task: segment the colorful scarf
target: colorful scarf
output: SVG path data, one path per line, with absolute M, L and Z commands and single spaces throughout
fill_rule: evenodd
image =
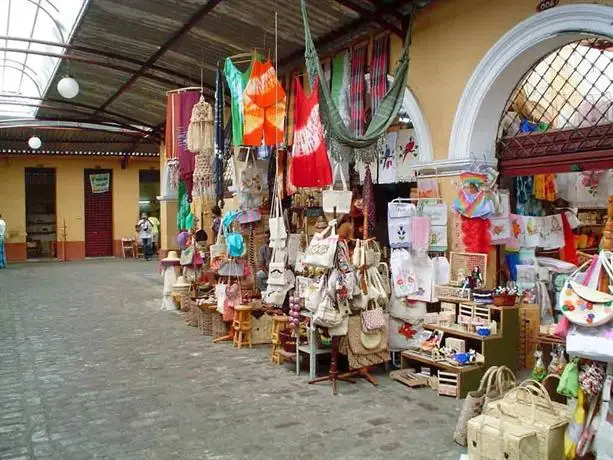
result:
M 352 51 L 351 62 L 351 70 L 349 94 L 351 128 L 355 134 L 359 136 L 363 135 L 365 126 L 365 82 L 364 78 L 366 67 L 366 62 L 368 51 L 368 45 L 358 47 L 354 47 Z
M 349 101 L 348 97 L 350 81 L 350 72 L 349 51 L 343 51 L 335 56 L 332 63 L 332 72 L 331 95 L 332 99 L 338 110 L 340 116 L 346 126 L 350 126 Z
M 389 51 L 388 40 L 388 34 L 374 40 L 372 55 L 370 63 L 370 91 L 371 107 L 372 113 L 375 113 L 378 108 L 380 102 L 387 91 L 387 79 Z

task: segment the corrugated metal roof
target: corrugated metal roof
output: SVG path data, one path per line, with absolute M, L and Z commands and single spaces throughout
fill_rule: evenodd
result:
M 299 0 L 97 0 L 91 0 L 72 39 L 71 45 L 91 48 L 101 52 L 121 55 L 115 58 L 73 49 L 66 53 L 91 62 L 64 61 L 50 86 L 46 97 L 60 98 L 56 91 L 57 81 L 69 72 L 80 82 L 80 93 L 73 101 L 95 107 L 107 105 L 106 110 L 134 119 L 147 126 L 162 126 L 166 111 L 166 91 L 179 87 L 198 85 L 200 80 L 200 64 L 204 67 L 203 78 L 208 94 L 214 86 L 216 64 L 224 60 L 226 56 L 248 51 L 255 47 L 265 49 L 264 53 L 274 54 L 275 28 L 275 10 L 278 18 L 278 60 L 287 69 L 302 63 L 303 29 Z M 374 22 L 377 16 L 363 18 L 353 9 L 341 5 L 342 1 L 322 0 L 308 0 L 311 29 L 315 40 L 325 37 L 329 43 L 319 51 L 326 52 L 347 44 L 356 37 L 379 28 Z M 210 11 L 152 62 L 148 62 L 149 68 L 133 83 L 129 80 L 146 62 L 198 12 L 207 5 L 216 5 Z M 404 11 L 409 0 L 350 0 L 352 4 L 372 13 L 378 6 Z M 83 113 L 72 114 L 43 107 L 38 112 L 39 117 L 75 118 L 84 119 Z M 113 97 L 128 81 L 131 85 L 117 97 Z M 104 111 L 97 115 L 115 118 Z M 92 121 L 96 118 L 93 110 L 89 110 Z M 106 68 L 91 61 L 117 68 Z M 343 31 L 342 37 L 334 34 L 339 30 Z M 125 123 L 132 123 L 124 119 L 114 118 Z M 130 58 L 130 62 L 118 57 Z

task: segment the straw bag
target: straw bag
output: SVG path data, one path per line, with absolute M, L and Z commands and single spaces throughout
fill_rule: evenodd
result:
M 338 241 L 338 237 L 335 232 L 334 224 L 327 227 L 327 229 L 320 233 L 316 233 L 313 237 L 305 253 L 304 260 L 304 264 L 326 268 L 332 268 L 334 264 L 334 257 L 336 252 Z M 330 235 L 326 236 L 329 231 Z
M 559 414 L 548 395 L 539 395 L 524 386 L 515 388 L 510 391 L 499 401 L 486 405 L 484 413 L 510 423 L 518 424 L 536 430 L 539 443 L 538 455 L 529 458 L 536 460 L 561 460 L 565 459 L 564 450 L 564 435 L 570 418 Z
M 495 459 L 518 460 L 531 460 L 539 458 L 539 443 L 537 433 L 535 429 L 523 426 L 519 423 L 513 423 L 485 415 L 480 415 L 468 421 L 468 459 L 473 460 L 491 460 Z
M 322 192 L 322 205 L 324 212 L 331 213 L 335 212 L 338 214 L 348 214 L 351 210 L 352 192 L 348 188 L 342 169 L 341 164 L 337 162 L 334 168 L 333 179 L 332 183 L 329 189 Z M 337 173 L 340 173 L 343 190 L 334 190 L 334 185 Z
M 511 386 L 515 384 L 515 378 L 512 372 L 505 366 L 500 367 L 492 366 L 484 374 L 477 390 L 468 392 L 467 396 L 462 407 L 454 433 L 454 439 L 456 443 L 463 446 L 467 446 L 467 429 L 469 420 L 481 414 L 486 404 L 491 402 L 501 397 Z

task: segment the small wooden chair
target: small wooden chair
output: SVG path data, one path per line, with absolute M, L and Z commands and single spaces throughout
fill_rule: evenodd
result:
M 122 238 L 121 243 L 121 245 L 122 255 L 125 260 L 128 257 L 132 258 L 136 258 L 135 244 L 135 240 L 131 238 Z
M 273 323 L 271 335 L 272 345 L 271 357 L 271 361 L 280 365 L 283 361 L 283 356 L 278 352 L 282 349 L 282 344 L 279 336 L 279 332 L 287 330 L 289 325 L 290 320 L 288 316 L 279 315 L 275 315 L 273 318 Z
M 235 312 L 232 327 L 234 332 L 233 341 L 233 345 L 240 349 L 245 341 L 249 344 L 249 348 L 252 348 L 252 321 L 251 317 L 252 307 L 248 305 L 239 305 L 234 307 Z

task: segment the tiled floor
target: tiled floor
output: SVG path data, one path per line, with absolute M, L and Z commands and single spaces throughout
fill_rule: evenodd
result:
M 339 395 L 334 397 L 328 384 L 307 385 L 307 372 L 297 377 L 292 368 L 270 364 L 266 347 L 236 350 L 226 343 L 213 345 L 210 338 L 201 336 L 195 328 L 186 327 L 180 314 L 160 311 L 161 282 L 154 262 L 104 260 L 65 264 L 58 263 L 17 265 L 0 271 L 0 460 L 21 458 L 214 459 L 458 459 L 461 451 L 450 438 L 460 405 L 455 399 L 439 397 L 429 390 L 410 390 L 380 374 L 381 385 L 377 389 L 362 380 L 355 385 L 341 384 Z

